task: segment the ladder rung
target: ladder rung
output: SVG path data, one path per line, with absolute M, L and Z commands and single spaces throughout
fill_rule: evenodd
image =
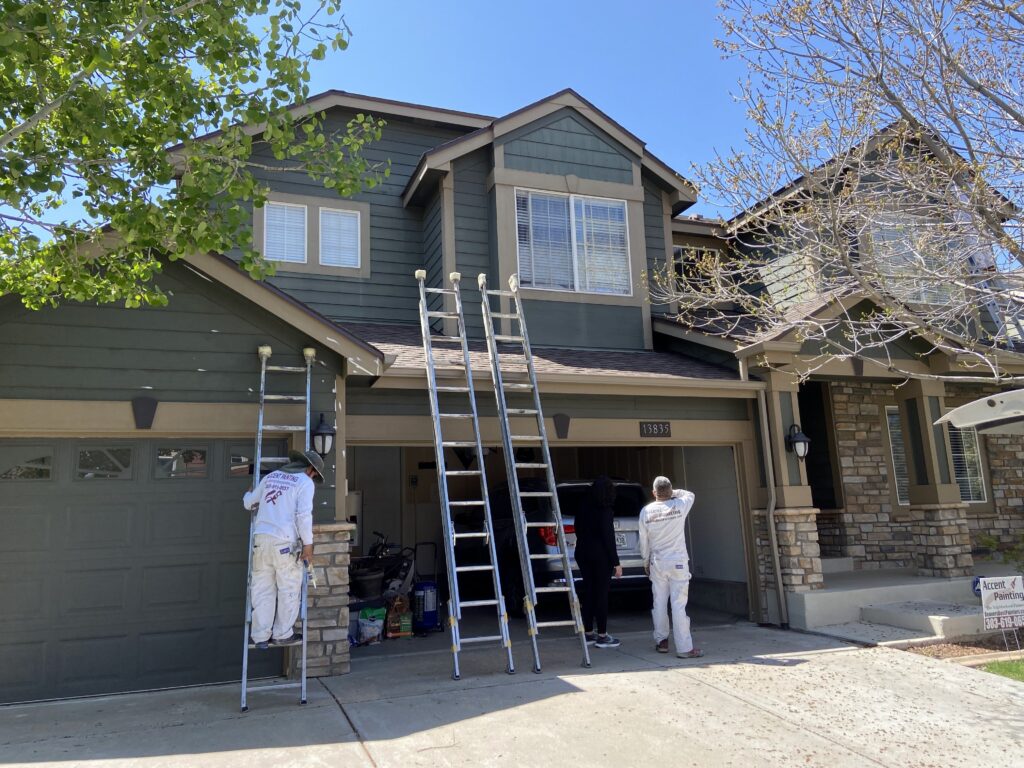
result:
M 482 473 L 478 470 L 445 470 L 445 475 L 450 476 L 477 476 Z
M 504 641 L 504 638 L 500 635 L 491 635 L 489 636 L 481 636 L 460 638 L 460 643 L 463 644 L 496 641 Z
M 556 527 L 557 524 L 551 521 L 544 522 L 526 522 L 524 527 L 531 528 L 552 527 Z
M 469 501 L 452 501 L 448 502 L 450 507 L 477 506 L 481 506 L 485 503 L 481 500 L 473 500 Z
M 508 335 L 494 335 L 494 341 L 501 343 L 522 343 L 524 340 L 522 336 Z
M 286 457 L 261 457 L 260 463 L 287 463 L 291 460 Z
M 530 559 L 535 559 L 539 560 L 544 559 L 560 559 L 563 557 L 563 553 L 558 553 L 550 554 L 547 553 L 543 554 L 529 554 Z
M 575 628 L 576 624 L 575 620 L 556 620 L 552 621 L 537 622 L 536 626 L 539 628 L 550 627 L 560 627 L 571 626 Z
M 504 389 L 519 390 L 532 390 L 533 388 L 532 384 L 526 383 L 507 382 L 503 381 L 502 384 Z
M 569 588 L 566 586 L 560 586 L 556 587 L 536 587 L 535 590 L 536 593 L 547 593 L 568 592 Z
M 305 395 L 270 394 L 264 395 L 264 400 L 304 402 L 306 398 Z
M 293 682 L 279 683 L 254 686 L 247 686 L 247 692 L 249 693 L 270 690 L 301 687 L 301 681 Z
M 454 289 L 448 289 L 428 287 L 424 287 L 425 293 L 431 294 L 435 294 L 454 295 Z
M 458 566 L 454 569 L 457 573 L 470 572 L 476 572 L 489 571 L 493 570 L 493 565 L 473 565 L 471 566 Z
M 521 498 L 547 498 L 553 496 L 552 492 L 546 491 L 543 492 L 539 491 L 520 491 L 519 494 Z
M 443 441 L 442 444 L 443 447 L 450 447 L 454 448 L 459 447 L 476 447 L 476 442 L 472 441 Z
M 497 606 L 497 600 L 491 599 L 486 599 L 484 600 L 462 601 L 460 604 L 460 608 L 467 608 L 489 606 Z
M 307 428 L 303 425 L 270 425 L 264 424 L 262 428 L 263 431 L 274 432 L 292 432 L 303 431 Z
M 509 313 L 491 312 L 490 315 L 493 318 L 505 319 L 516 320 L 520 319 L 519 315 L 515 313 Z
M 489 296 L 495 296 L 509 298 L 513 298 L 517 295 L 510 291 L 496 290 L 487 290 L 486 293 Z
M 516 463 L 515 465 L 517 469 L 545 469 L 549 466 L 545 463 Z
M 468 538 L 488 538 L 488 532 L 461 532 L 453 534 L 455 539 Z
M 456 312 L 434 311 L 427 311 L 427 318 L 434 318 L 457 319 L 460 315 Z
M 433 336 L 433 335 L 429 337 L 431 343 L 461 343 L 463 337 L 459 336 Z
M 510 440 L 514 442 L 542 442 L 542 437 L 538 435 L 511 435 Z
M 528 416 L 533 415 L 537 415 L 538 411 L 535 409 L 507 409 L 506 412 L 510 415 Z
M 439 386 L 435 388 L 437 392 L 464 393 L 469 393 L 469 387 L 451 386 Z
M 293 366 L 267 365 L 265 371 L 272 372 L 304 373 L 308 370 L 303 366 Z
M 462 419 L 469 419 L 473 418 L 473 413 L 438 413 L 439 418 Z

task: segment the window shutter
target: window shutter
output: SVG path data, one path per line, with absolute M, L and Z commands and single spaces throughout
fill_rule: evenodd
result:
M 898 503 L 904 506 L 909 505 L 909 479 L 904 442 L 898 407 L 888 406 L 885 408 L 889 434 L 892 460 L 894 471 L 894 481 Z
M 950 425 L 948 430 L 953 459 L 955 479 L 960 489 L 961 500 L 965 502 L 984 502 L 986 498 L 978 437 L 975 428 L 958 429 Z
M 321 265 L 358 268 L 360 264 L 360 212 L 320 208 L 320 250 L 319 257 Z
M 306 263 L 306 207 L 302 206 L 268 202 L 264 208 L 264 257 L 269 260 L 284 262 Z

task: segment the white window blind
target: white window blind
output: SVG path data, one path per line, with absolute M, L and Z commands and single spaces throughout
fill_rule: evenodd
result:
M 983 477 L 983 470 L 977 433 L 974 428 L 958 429 L 949 424 L 948 430 L 953 459 L 955 479 L 960 489 L 961 500 L 965 502 L 982 502 L 987 501 Z
M 629 260 L 625 202 L 521 190 L 516 190 L 517 235 L 519 258 L 519 276 L 522 285 L 529 287 L 625 295 L 630 293 Z
M 358 268 L 360 264 L 360 213 L 356 211 L 320 208 L 320 237 L 319 258 L 321 265 Z
M 306 206 L 268 202 L 264 208 L 264 257 L 269 260 L 296 263 L 306 263 Z
M 920 217 L 894 213 L 881 215 L 869 230 L 871 256 L 875 262 L 874 266 L 885 289 L 904 302 L 931 305 L 945 305 L 952 299 L 951 288 L 937 276 L 950 273 L 950 247 L 929 222 Z
M 898 504 L 903 505 L 909 505 L 909 477 L 904 443 L 898 407 L 888 405 L 885 409 L 889 435 L 892 460 L 894 471 L 894 481 L 896 489 Z
M 948 431 L 954 466 L 954 477 L 960 489 L 961 501 L 969 503 L 986 501 L 983 467 L 976 430 L 972 428 L 958 429 L 949 425 Z M 893 461 L 898 502 L 902 505 L 909 505 L 909 480 L 905 449 L 898 409 L 893 406 L 887 406 L 886 413 Z

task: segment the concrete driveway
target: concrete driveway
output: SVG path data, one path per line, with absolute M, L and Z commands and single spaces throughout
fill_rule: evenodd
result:
M 36 766 L 247 766 L 479 766 L 483 765 L 582 766 L 882 766 L 919 767 L 1024 765 L 1024 685 L 965 667 L 891 649 L 861 649 L 820 637 L 741 625 L 700 629 L 696 638 L 708 655 L 697 662 L 656 654 L 646 633 L 625 634 L 620 650 L 594 650 L 592 669 L 578 667 L 578 646 L 567 640 L 543 641 L 544 672 L 532 674 L 523 649 L 517 648 L 518 675 L 504 675 L 500 653 L 484 648 L 463 654 L 463 680 L 451 682 L 447 654 L 422 654 L 360 662 L 352 675 L 311 682 L 309 705 L 298 707 L 291 691 L 253 694 L 249 713 L 237 712 L 237 686 L 224 686 L 0 708 L 0 764 Z

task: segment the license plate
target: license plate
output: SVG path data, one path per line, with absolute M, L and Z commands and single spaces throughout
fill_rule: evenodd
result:
M 615 542 L 616 548 L 624 548 L 627 546 L 626 535 L 625 533 L 620 533 L 616 532 L 615 535 Z

